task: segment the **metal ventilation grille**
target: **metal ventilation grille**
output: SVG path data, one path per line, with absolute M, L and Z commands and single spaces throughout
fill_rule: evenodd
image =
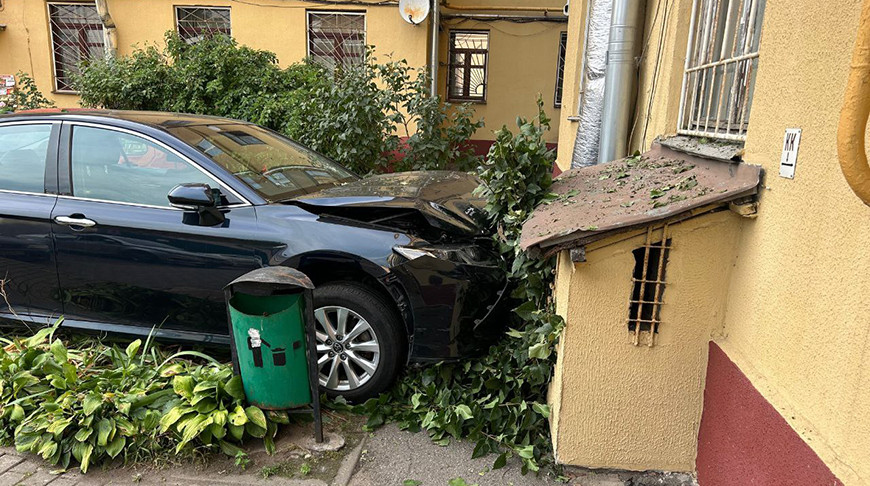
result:
M 349 66 L 361 64 L 365 61 L 366 47 L 366 23 L 365 14 L 361 13 L 339 12 L 308 12 L 308 55 L 316 62 L 330 69 L 334 69 L 340 66 Z
M 96 8 L 95 4 L 74 4 L 48 3 L 49 12 L 55 79 L 55 88 L 59 91 L 73 91 L 71 77 L 79 72 L 78 67 L 81 61 L 102 57 L 104 53 L 104 36 L 102 24 Z
M 663 303 L 662 298 L 666 285 L 665 278 L 666 266 L 672 241 L 668 238 L 668 224 L 662 228 L 662 239 L 656 243 L 652 243 L 653 231 L 652 226 L 648 227 L 644 246 L 634 251 L 635 265 L 632 281 L 633 285 L 632 293 L 629 303 L 628 329 L 633 335 L 634 346 L 639 346 L 641 334 L 645 332 L 648 336 L 647 343 L 649 347 L 654 346 L 655 336 L 661 323 L 660 316 L 661 307 Z
M 176 7 L 176 25 L 179 36 L 188 43 L 194 43 L 210 35 L 221 34 L 231 36 L 231 12 L 230 8 L 184 7 Z
M 486 97 L 489 36 L 488 31 L 450 31 L 449 76 L 448 99 L 460 101 L 485 101 Z
M 678 133 L 734 140 L 745 140 L 759 59 L 759 45 L 765 0 L 694 0 L 689 41 L 683 84 Z

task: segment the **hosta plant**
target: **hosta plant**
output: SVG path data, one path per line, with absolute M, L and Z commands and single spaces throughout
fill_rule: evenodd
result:
M 41 330 L 27 338 L 4 339 L 0 355 L 0 441 L 14 444 L 18 451 L 35 453 L 63 470 L 76 463 L 84 473 L 93 465 L 116 457 L 127 462 L 149 458 L 171 451 L 177 454 L 202 449 L 220 450 L 234 458 L 244 453 L 240 446 L 248 438 L 264 439 L 268 451 L 273 451 L 277 425 L 289 421 L 285 413 L 265 412 L 256 407 L 246 405 L 240 379 L 233 376 L 231 368 L 199 353 L 188 351 L 165 357 L 159 349 L 137 339 L 123 349 L 91 340 L 71 348 L 55 336 L 58 324 Z M 189 360 L 196 357 L 202 364 Z

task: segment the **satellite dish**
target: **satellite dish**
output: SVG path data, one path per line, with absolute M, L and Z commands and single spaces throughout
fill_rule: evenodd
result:
M 429 0 L 399 0 L 399 9 L 401 17 L 407 22 L 412 24 L 417 25 L 424 21 L 428 15 L 430 10 L 430 5 Z

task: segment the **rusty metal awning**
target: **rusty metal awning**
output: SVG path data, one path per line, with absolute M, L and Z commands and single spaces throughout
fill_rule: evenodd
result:
M 631 157 L 589 167 L 574 169 L 562 173 L 550 189 L 559 196 L 554 201 L 540 205 L 523 226 L 520 244 L 523 249 L 537 248 L 545 251 L 582 245 L 603 237 L 610 233 L 627 230 L 661 220 L 669 220 L 701 208 L 723 204 L 757 194 L 763 169 L 752 165 L 714 160 L 673 150 L 656 143 L 649 151 L 637 157 Z

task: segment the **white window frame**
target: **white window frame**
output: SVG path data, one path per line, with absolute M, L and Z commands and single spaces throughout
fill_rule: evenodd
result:
M 232 28 L 233 24 L 232 19 L 232 9 L 228 6 L 214 6 L 192 5 L 175 5 L 173 10 L 175 18 L 175 30 L 178 35 L 181 36 L 180 25 L 179 9 L 195 9 L 218 10 L 226 10 L 229 14 L 229 31 L 228 35 L 232 38 Z
M 686 57 L 683 73 L 677 133 L 687 135 L 737 141 L 745 141 L 754 83 L 758 68 L 761 30 L 759 23 L 764 10 L 765 0 L 693 0 Z M 741 32 L 744 36 L 742 47 L 738 41 Z M 718 90 L 714 111 L 714 96 Z
M 363 16 L 363 43 L 364 47 L 368 45 L 368 36 L 367 15 L 367 11 L 341 11 L 323 10 L 307 9 L 305 13 L 306 26 L 305 30 L 306 34 L 306 57 L 312 58 L 311 47 L 311 29 L 310 20 L 312 14 L 329 14 L 338 15 L 359 16 Z

